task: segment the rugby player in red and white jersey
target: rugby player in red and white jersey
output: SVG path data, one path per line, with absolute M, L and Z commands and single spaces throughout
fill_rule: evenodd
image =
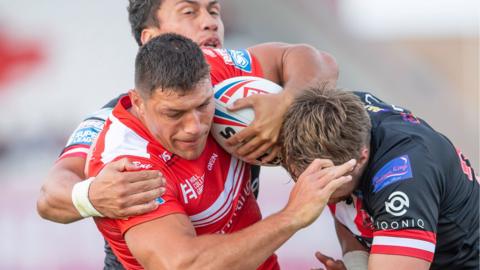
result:
M 160 34 L 170 32 L 178 33 L 190 38 L 200 45 L 218 48 L 223 46 L 224 32 L 220 4 L 215 0 L 130 0 L 128 10 L 133 35 L 139 45 Z M 74 185 L 85 179 L 84 169 L 87 152 L 104 123 L 115 102 L 111 102 L 103 109 L 93 114 L 82 122 L 71 136 L 61 155 L 48 174 L 42 187 L 37 203 L 38 212 L 44 218 L 55 222 L 70 223 L 83 218 L 72 202 L 71 194 Z M 95 209 L 104 216 L 115 218 L 122 218 L 151 211 L 156 208 L 155 199 L 161 193 L 163 181 L 157 170 L 124 173 L 122 171 L 134 169 L 135 165 L 124 159 L 107 165 L 97 177 L 93 178 L 88 191 L 88 197 Z M 262 160 L 266 163 L 274 158 L 279 148 L 276 144 L 283 115 L 298 87 L 294 84 L 284 86 L 284 92 L 278 95 L 254 95 L 238 101 L 232 109 L 239 109 L 250 105 L 255 111 L 255 121 L 241 132 L 230 138 L 232 144 L 239 143 L 238 154 L 244 158 L 254 160 L 263 155 L 265 149 L 274 148 L 270 155 Z M 304 58 L 314 57 L 318 68 L 309 70 L 305 76 L 314 76 L 333 82 L 337 79 L 338 71 L 335 61 L 329 54 L 323 52 L 304 50 Z M 281 45 L 285 55 L 305 46 Z M 298 86 L 302 86 L 301 82 L 297 81 Z M 305 84 L 311 83 L 307 80 Z
M 214 0 L 130 0 L 128 10 L 133 35 L 139 45 L 162 33 L 171 32 L 179 33 L 190 38 L 202 46 L 219 47 L 223 45 L 223 25 L 220 15 L 220 4 Z M 86 154 L 90 146 L 101 129 L 116 100 L 112 101 L 101 110 L 93 114 L 81 123 L 70 139 L 61 155 L 47 176 L 37 203 L 38 212 L 42 217 L 55 222 L 68 223 L 84 218 L 73 205 L 71 196 L 73 187 L 86 178 L 84 173 Z M 164 188 L 161 174 L 157 170 L 131 171 L 137 167 L 126 159 L 108 163 L 91 182 L 88 191 L 88 198 L 99 214 L 112 218 L 123 218 L 151 211 L 157 207 L 155 201 Z M 255 111 L 255 120 L 252 125 L 232 138 L 232 144 L 242 140 L 247 143 L 241 145 L 238 151 L 243 157 L 253 160 L 262 155 L 261 151 L 275 146 L 282 118 L 290 100 L 289 96 L 297 89 L 295 84 L 284 84 L 284 93 L 279 95 L 256 95 L 238 101 L 234 108 L 238 109 L 245 106 L 251 106 Z M 336 80 L 338 72 L 335 62 L 330 55 L 305 46 L 299 46 L 279 44 L 284 55 L 296 55 L 301 63 L 314 58 L 317 66 L 312 67 L 303 75 L 333 82 Z M 296 83 L 299 87 L 311 82 L 300 76 Z M 262 161 L 268 162 L 272 155 Z M 110 266 L 106 259 L 106 267 Z
M 273 252 L 296 232 L 312 223 L 319 215 L 336 188 L 351 180 L 351 176 L 347 175 L 354 167 L 355 161 L 351 160 L 333 168 L 330 174 L 317 174 L 321 165 L 313 162 L 299 178 L 290 195 L 289 201 L 283 210 L 262 220 L 258 205 L 251 191 L 249 176 L 249 165 L 225 152 L 209 133 L 215 107 L 214 102 L 212 84 L 262 68 L 264 77 L 278 83 L 292 81 L 285 74 L 294 75 L 288 66 L 278 64 L 285 60 L 289 63 L 299 61 L 298 57 L 288 56 L 279 59 L 283 54 L 277 54 L 278 47 L 272 44 L 258 45 L 243 51 L 232 51 L 221 49 L 201 49 L 192 41 L 177 34 L 165 34 L 154 38 L 140 48 L 135 61 L 135 88 L 118 102 L 100 134 L 89 162 L 89 176 L 95 176 L 107 163 L 127 157 L 141 169 L 159 169 L 167 180 L 166 193 L 157 199 L 159 206 L 152 212 L 126 219 L 95 218 L 98 227 L 125 268 L 136 269 L 280 269 Z
M 219 3 L 214 0 L 130 0 L 128 10 L 133 35 L 139 45 L 160 34 L 168 32 L 176 32 L 190 38 L 202 46 L 219 47 L 223 45 L 224 32 Z M 66 223 L 73 222 L 91 214 L 87 213 L 80 214 L 72 202 L 72 188 L 86 178 L 84 173 L 86 153 L 103 125 L 116 100 L 112 101 L 101 110 L 93 114 L 81 123 L 70 139 L 61 155 L 47 176 L 37 203 L 38 212 L 42 217 L 55 222 Z M 137 167 L 127 160 L 123 159 L 107 164 L 98 175 L 92 179 L 86 196 L 98 213 L 111 218 L 124 218 L 134 215 L 146 213 L 156 208 L 155 198 L 162 192 L 163 178 L 157 170 L 131 171 Z M 296 84 L 286 85 L 281 95 L 256 95 L 240 100 L 234 106 L 234 110 L 250 105 L 255 111 L 255 120 L 252 125 L 231 138 L 233 144 L 241 140 L 247 143 L 241 144 L 237 151 L 244 157 L 253 160 L 262 155 L 261 151 L 275 146 L 283 114 L 296 90 Z M 306 75 L 315 75 L 322 79 L 333 82 L 337 79 L 338 70 L 334 60 L 330 55 L 319 51 L 304 50 L 304 58 L 314 57 L 318 64 L 319 69 L 310 69 Z M 306 47 L 283 45 L 285 55 Z M 117 267 L 111 265 L 107 255 L 105 267 Z M 268 162 L 272 155 L 262 161 Z M 298 82 L 298 90 L 302 84 Z

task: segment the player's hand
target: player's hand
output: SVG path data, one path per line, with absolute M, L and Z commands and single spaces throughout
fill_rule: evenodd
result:
M 299 223 L 293 224 L 301 228 L 306 227 L 316 220 L 323 210 L 333 192 L 338 188 L 352 179 L 349 174 L 352 170 L 357 162 L 353 159 L 341 165 L 335 166 L 331 160 L 323 159 L 315 159 L 299 177 L 290 194 L 289 200 L 284 211 L 289 214 L 292 220 Z
M 244 160 L 250 163 L 259 163 L 257 159 L 261 157 L 261 163 L 265 164 L 273 160 L 277 157 L 280 148 L 276 145 L 284 116 L 291 102 L 282 92 L 278 94 L 256 94 L 238 100 L 228 109 L 233 111 L 249 107 L 253 108 L 255 115 L 254 121 L 247 127 L 227 140 L 227 145 L 234 147 L 238 147 L 234 153 Z
M 154 200 L 165 193 L 165 179 L 159 171 L 153 170 L 145 170 L 139 171 L 139 168 L 125 158 L 120 160 L 109 163 L 104 167 L 91 183 L 89 191 L 89 198 L 95 209 L 105 216 L 114 219 L 123 219 L 132 216 L 146 213 L 156 209 L 158 205 Z
M 342 260 L 336 260 L 331 257 L 325 255 L 320 252 L 316 251 L 315 256 L 325 267 L 326 268 L 315 268 L 311 270 L 347 270 L 347 269 Z

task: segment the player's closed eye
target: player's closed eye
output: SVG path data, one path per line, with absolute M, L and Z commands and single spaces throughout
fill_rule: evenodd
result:
M 181 12 L 182 14 L 187 15 L 193 15 L 195 14 L 195 10 L 191 7 L 190 7 L 183 9 Z
M 203 110 L 205 110 L 207 108 L 211 101 L 208 101 L 204 103 L 199 106 L 198 109 Z
M 168 118 L 176 120 L 180 118 L 183 114 L 183 112 L 170 112 L 172 113 L 167 113 L 165 114 Z

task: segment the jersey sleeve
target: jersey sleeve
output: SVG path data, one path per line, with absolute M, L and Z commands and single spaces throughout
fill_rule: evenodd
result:
M 371 186 L 372 190 L 368 200 L 375 228 L 371 250 L 371 254 L 379 254 L 400 255 L 418 258 L 431 262 L 433 261 L 436 242 L 436 235 L 441 193 L 440 174 L 424 149 L 415 148 L 409 150 L 387 159 L 382 163 L 378 165 L 371 180 Z
M 233 49 L 224 49 L 202 48 L 205 57 L 210 66 L 211 70 L 210 73 L 213 86 L 214 85 L 226 79 L 238 76 L 250 76 L 263 77 L 262 69 L 259 63 L 251 52 L 247 49 L 231 50 Z
M 92 114 L 88 116 L 81 122 L 70 136 L 64 148 L 59 156 L 58 160 L 62 159 L 66 157 L 77 157 L 86 158 L 90 147 L 97 137 L 100 132 L 103 128 L 105 122 L 112 110 L 115 105 L 118 101 L 123 95 L 122 95 L 110 101 L 99 110 Z

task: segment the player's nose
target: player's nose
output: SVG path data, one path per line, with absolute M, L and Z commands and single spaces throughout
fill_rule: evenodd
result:
M 206 10 L 203 14 L 202 18 L 201 25 L 202 30 L 217 31 L 219 27 L 219 19 L 214 15 L 207 11 Z
M 195 112 L 191 112 L 185 117 L 184 122 L 184 131 L 189 134 L 196 135 L 198 135 L 202 131 L 200 115 L 199 114 Z

